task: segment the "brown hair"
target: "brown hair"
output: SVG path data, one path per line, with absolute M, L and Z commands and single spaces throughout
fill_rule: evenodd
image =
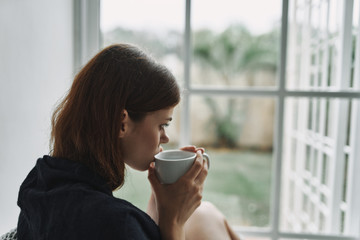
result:
M 130 118 L 134 121 L 141 121 L 147 113 L 174 106 L 180 101 L 179 88 L 174 77 L 167 68 L 157 63 L 143 52 L 134 46 L 125 44 L 117 44 L 105 48 L 89 61 L 76 76 L 70 90 L 63 100 L 57 107 L 52 118 L 52 130 L 51 134 L 52 156 L 65 158 L 83 163 L 105 178 L 112 190 L 116 189 L 123 184 L 125 167 L 119 147 L 119 135 L 124 109 L 128 111 Z

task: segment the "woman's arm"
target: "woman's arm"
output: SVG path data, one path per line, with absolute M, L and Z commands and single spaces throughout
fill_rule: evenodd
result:
M 156 224 L 158 224 L 159 217 L 158 215 L 156 203 L 155 199 L 155 195 L 154 195 L 153 191 L 151 191 L 151 195 L 148 203 L 146 213 L 153 219 Z

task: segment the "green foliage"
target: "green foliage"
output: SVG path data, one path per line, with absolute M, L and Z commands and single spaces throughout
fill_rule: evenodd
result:
M 257 71 L 265 69 L 272 72 L 276 73 L 277 60 L 278 52 L 276 47 L 278 42 L 279 32 L 275 30 L 266 34 L 254 36 L 242 25 L 232 25 L 220 34 L 216 34 L 209 30 L 205 29 L 194 33 L 194 38 L 193 51 L 195 61 L 206 69 L 210 68 L 215 70 L 220 73 L 221 79 L 224 86 L 231 86 L 233 81 L 239 81 L 235 76 L 245 72 L 248 72 L 248 85 L 253 85 L 252 80 L 252 74 Z M 231 148 L 236 147 L 237 137 L 242 129 L 241 122 L 234 121 L 234 99 L 229 99 L 226 106 L 227 110 L 225 114 L 221 114 L 220 109 L 216 102 L 207 97 L 205 101 L 211 112 L 210 123 L 215 125 L 216 141 L 213 146 L 221 147 L 226 146 Z
M 204 29 L 194 33 L 193 50 L 194 58 L 199 64 L 216 69 L 217 71 L 222 72 L 224 79 L 230 79 L 231 76 L 243 71 L 254 71 L 265 68 L 276 72 L 276 70 L 278 51 L 276 47 L 279 41 L 279 32 L 275 30 L 265 34 L 257 36 L 253 36 L 243 25 L 231 25 L 226 30 L 219 34 L 215 34 L 210 30 Z
M 211 110 L 212 114 L 209 120 L 209 124 L 215 128 L 216 137 L 216 141 L 214 143 L 213 147 L 224 147 L 233 148 L 237 147 L 237 141 L 240 129 L 240 123 L 235 120 L 235 99 L 229 99 L 227 102 L 227 108 L 225 109 L 226 113 L 222 113 L 219 108 L 218 105 L 213 98 L 207 97 L 204 99 L 207 105 Z
M 237 75 L 246 73 L 248 77 L 248 85 L 253 85 L 252 80 L 252 75 L 260 69 L 276 72 L 277 64 L 278 51 L 276 46 L 279 42 L 279 31 L 276 29 L 268 33 L 256 36 L 252 35 L 248 29 L 240 24 L 230 26 L 221 33 L 217 33 L 207 29 L 200 30 L 193 33 L 193 48 L 194 64 L 201 66 L 206 70 L 209 68 L 219 73 L 220 79 L 224 86 L 232 86 L 234 81 L 238 81 Z M 119 27 L 105 34 L 104 45 L 120 42 L 129 42 L 138 45 L 144 49 L 151 49 L 151 54 L 158 58 L 171 54 L 182 58 L 182 42 L 183 38 L 182 33 L 171 31 L 165 33 L 159 34 L 147 31 L 134 31 Z M 241 122 L 235 120 L 237 114 L 243 115 L 243 112 L 234 113 L 235 104 L 233 99 L 229 99 L 225 106 L 218 106 L 216 102 L 209 98 L 205 99 L 207 105 L 211 111 L 211 115 L 209 124 L 215 127 L 216 140 L 214 146 L 221 147 L 226 146 L 231 148 L 236 147 L 237 137 L 242 130 Z M 219 109 L 227 109 L 223 114 Z

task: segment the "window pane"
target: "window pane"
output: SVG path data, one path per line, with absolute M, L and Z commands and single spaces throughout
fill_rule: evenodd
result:
M 191 69 L 191 85 L 204 86 L 237 87 L 264 87 L 276 85 L 276 76 L 279 51 L 281 8 L 281 0 L 274 0 L 268 1 L 262 0 L 244 1 L 236 1 L 232 0 L 218 1 L 194 0 L 192 7 L 192 38 L 193 59 Z
M 358 169 L 353 168 L 358 158 L 357 147 L 360 139 L 356 136 L 360 112 L 357 100 L 314 98 L 286 98 L 285 109 L 281 208 L 280 219 L 281 230 L 288 232 L 349 234 L 358 235 L 358 230 L 351 232 L 350 225 L 354 217 L 351 211 L 356 187 Z M 174 120 L 167 130 L 171 140 L 164 148 L 178 147 L 180 131 L 191 131 L 191 144 L 205 147 L 212 159 L 211 166 L 204 191 L 204 199 L 214 203 L 234 225 L 263 227 L 270 226 L 271 166 L 273 151 L 274 98 L 251 98 L 224 96 L 199 96 L 190 91 L 190 130 L 180 127 L 179 107 L 174 114 Z M 191 13 L 192 44 L 191 73 L 191 86 L 206 87 L 242 88 L 249 87 L 277 87 L 276 79 L 280 40 L 281 0 L 264 1 L 216 1 L 192 0 Z M 288 37 L 286 87 L 293 90 L 340 90 L 341 54 L 341 26 L 343 1 L 333 0 L 289 1 Z M 147 50 L 158 60 L 170 68 L 182 86 L 184 68 L 183 59 L 183 27 L 185 20 L 185 1 L 146 0 L 125 1 L 101 0 L 101 29 L 103 46 L 120 42 L 134 43 Z M 140 173 L 129 169 L 127 181 L 121 191 L 114 193 L 145 209 L 151 186 L 146 184 L 146 173 Z M 352 26 L 351 71 L 346 87 L 360 89 L 360 64 L 359 1 L 354 1 Z
M 183 63 L 182 59 L 183 47 L 183 33 L 185 18 L 185 1 L 177 1 L 155 0 L 150 1 L 144 0 L 121 1 L 115 0 L 101 0 L 101 20 L 102 45 L 103 47 L 116 43 L 129 43 L 137 45 L 151 54 L 158 61 L 164 64 L 170 69 L 181 84 L 183 77 Z
M 311 98 L 287 98 L 285 104 L 285 117 L 283 167 L 281 228 L 285 231 L 294 232 L 336 234 L 350 234 L 349 229 L 352 217 L 357 217 L 352 214 L 348 198 L 356 192 L 351 192 L 353 187 L 349 180 L 355 170 L 350 166 L 357 160 L 355 155 L 356 149 L 354 143 L 356 136 L 349 129 L 356 129 L 358 109 L 358 100 Z M 294 116 L 300 116 L 295 126 L 294 122 Z M 310 118 L 311 122 L 305 121 Z
M 274 99 L 268 98 L 215 97 L 205 96 L 193 96 L 190 101 L 191 111 L 191 144 L 205 147 L 211 158 L 211 166 L 204 191 L 204 199 L 212 202 L 224 213 L 231 223 L 235 225 L 264 227 L 269 226 L 271 174 L 271 167 L 273 152 Z
M 316 1 L 289 1 L 288 47 L 287 52 L 287 87 L 290 89 L 319 89 L 324 90 L 341 86 L 340 81 L 350 82 L 344 88 L 352 87 L 351 79 L 341 79 L 338 74 L 340 70 L 341 65 L 339 61 L 341 53 L 339 49 L 341 38 L 340 34 L 342 15 L 341 17 L 342 1 L 333 0 L 325 1 L 320 0 Z

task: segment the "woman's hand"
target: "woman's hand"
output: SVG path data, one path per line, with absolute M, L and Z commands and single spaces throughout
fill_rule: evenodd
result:
M 184 175 L 176 182 L 172 184 L 161 184 L 155 174 L 155 170 L 154 163 L 151 164 L 149 170 L 148 178 L 151 184 L 154 195 L 153 207 L 155 205 L 157 209 L 158 222 L 163 239 L 185 239 L 184 225 L 187 220 L 201 203 L 203 186 L 207 173 L 207 167 L 203 160 L 202 154 L 204 150 L 202 149 L 198 149 L 193 146 L 182 148 L 183 150 L 196 152 L 196 159 L 193 165 L 185 175 Z

